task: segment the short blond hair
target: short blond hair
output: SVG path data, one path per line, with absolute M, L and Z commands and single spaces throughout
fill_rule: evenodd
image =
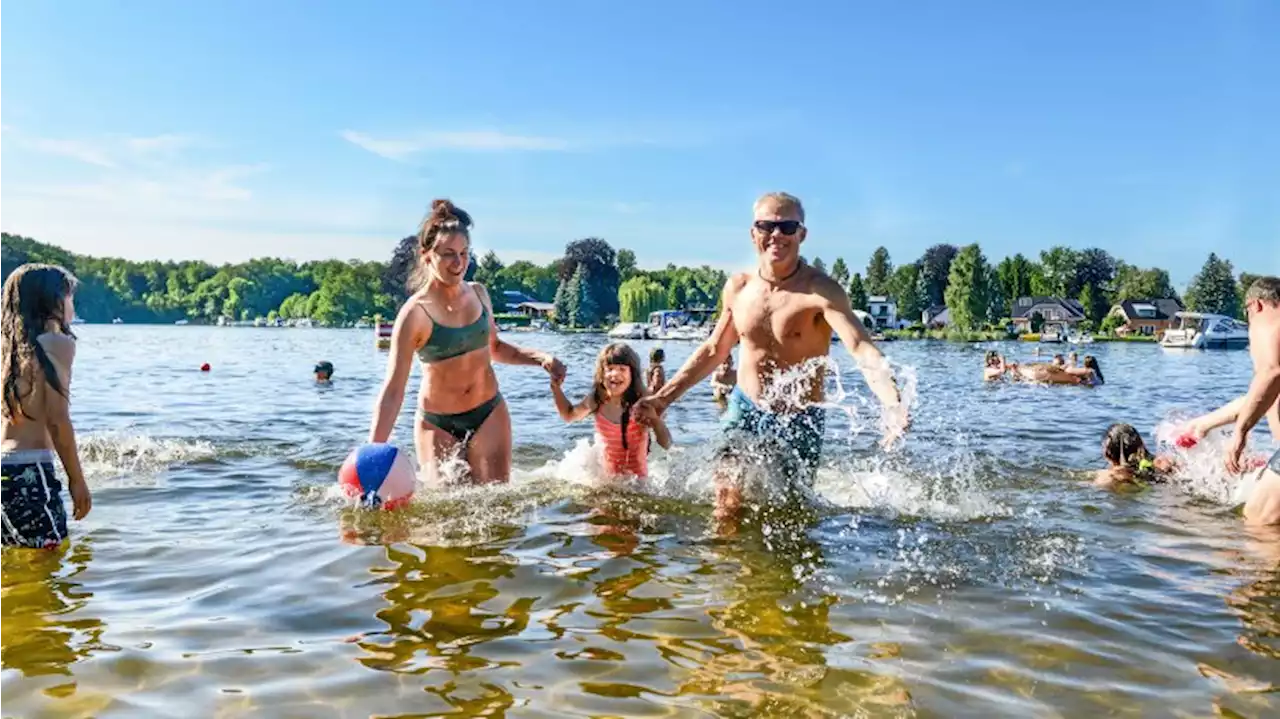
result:
M 1264 276 L 1256 279 L 1247 290 L 1244 299 L 1246 303 L 1260 301 L 1275 305 L 1280 304 L 1280 278 L 1272 276 Z
M 767 202 L 771 202 L 777 205 L 781 209 L 789 209 L 794 210 L 800 221 L 804 223 L 805 217 L 805 212 L 801 200 L 797 197 L 785 192 L 768 192 L 758 198 L 753 207 L 753 211 L 757 211 Z

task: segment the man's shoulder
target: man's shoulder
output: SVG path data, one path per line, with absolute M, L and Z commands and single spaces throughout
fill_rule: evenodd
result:
M 817 295 L 825 299 L 832 300 L 847 296 L 847 291 L 837 281 L 826 274 L 810 267 L 806 280 L 805 287 L 808 293 Z

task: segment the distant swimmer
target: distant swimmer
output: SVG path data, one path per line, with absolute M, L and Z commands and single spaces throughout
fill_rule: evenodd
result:
M 711 380 L 714 401 L 725 403 L 736 384 L 737 379 L 732 356 L 730 353 L 717 368 L 713 374 Z
M 1224 461 L 1226 468 L 1234 474 L 1240 474 L 1248 465 L 1242 460 L 1249 432 L 1263 416 L 1267 417 L 1274 443 L 1280 441 L 1280 278 L 1271 276 L 1256 279 L 1246 292 L 1244 306 L 1248 322 L 1249 350 L 1253 364 L 1253 379 L 1246 394 L 1216 410 L 1193 420 L 1186 426 L 1185 432 L 1195 439 L 1201 439 L 1212 429 L 1234 422 L 1235 431 Z M 1270 458 L 1266 467 L 1260 470 L 1255 483 L 1245 499 L 1243 512 L 1246 523 L 1253 525 L 1280 525 L 1280 448 Z
M 664 350 L 659 347 L 651 349 L 650 356 L 650 364 L 647 375 L 646 382 L 648 393 L 651 394 L 655 393 L 666 383 L 665 367 L 664 369 L 665 354 Z
M 1092 356 L 1086 356 L 1083 368 L 1069 368 L 1057 363 L 1051 364 L 1037 363 L 1008 365 L 1008 371 L 1013 379 L 1028 382 L 1047 384 L 1096 386 L 1104 383 L 1104 378 L 1097 359 Z M 1062 356 L 1058 355 L 1055 360 Z
M 648 454 L 651 433 L 663 449 L 669 449 L 672 442 L 670 433 L 662 419 L 658 418 L 647 425 L 638 421 L 633 415 L 635 403 L 647 394 L 643 383 L 639 356 L 629 345 L 620 342 L 607 345 L 597 356 L 591 393 L 576 405 L 570 402 L 562 389 L 563 377 L 552 377 L 551 388 L 559 415 L 568 423 L 594 416 L 597 439 L 602 449 L 603 472 L 608 478 L 633 477 L 642 479 L 648 476 Z
M 686 392 L 710 375 L 741 341 L 737 385 L 730 393 L 722 421 L 728 438 L 716 476 L 718 517 L 731 518 L 739 512 L 745 463 L 760 458 L 760 444 L 773 447 L 764 453 L 791 467 L 783 472 L 788 480 L 812 485 L 821 454 L 825 427 L 823 365 L 813 361 L 829 356 L 833 331 L 856 360 L 870 387 L 882 404 L 889 442 L 903 435 L 908 421 L 888 362 L 872 342 L 839 283 L 800 260 L 799 249 L 807 234 L 802 201 L 786 193 L 769 193 L 755 202 L 751 235 L 758 259 L 758 269 L 730 277 L 722 291 L 723 309 L 713 331 L 678 372 L 658 393 L 637 402 L 637 413 L 651 423 Z M 786 396 L 788 387 L 799 381 L 797 396 Z
M 992 381 L 1002 379 L 1009 370 L 1003 355 L 993 350 L 986 352 L 984 359 L 983 375 L 984 381 Z
M 334 367 L 332 363 L 328 361 L 320 361 L 315 366 L 313 370 L 316 383 L 326 384 L 331 382 L 334 371 Z
M 486 287 L 463 279 L 470 262 L 470 215 L 447 200 L 435 200 L 418 233 L 419 257 L 412 282 L 414 293 L 399 311 L 393 328 L 386 376 L 375 407 L 368 442 L 387 443 L 401 408 L 415 353 L 422 364 L 422 377 L 416 421 L 415 438 L 417 453 L 429 480 L 439 480 L 439 460 L 459 451 L 476 483 L 509 480 L 512 457 L 511 417 L 499 389 L 492 362 L 541 367 L 554 378 L 563 377 L 565 369 L 559 360 L 546 353 L 509 344 L 499 337 Z
M 68 537 L 67 518 L 54 465 L 55 452 L 64 467 L 76 521 L 85 518 L 92 506 L 91 494 L 84 477 L 70 414 L 70 390 L 77 343 L 69 325 L 75 316 L 73 298 L 78 282 L 73 275 L 59 266 L 26 263 L 14 270 L 2 285 L 3 322 L 0 326 L 3 357 L 0 381 L 3 385 L 2 426 L 2 520 L 3 545 L 33 548 L 57 548 Z

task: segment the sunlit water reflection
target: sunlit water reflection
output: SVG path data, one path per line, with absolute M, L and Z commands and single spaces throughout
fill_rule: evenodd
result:
M 1095 345 L 1109 383 L 1094 389 L 981 383 L 981 346 L 902 342 L 884 346 L 900 371 L 913 377 L 916 406 L 908 442 L 889 455 L 880 450 L 874 405 L 843 349 L 834 352 L 846 394 L 828 414 L 827 452 L 810 509 L 773 508 L 729 538 L 718 536 L 710 519 L 710 459 L 718 412 L 705 385 L 672 408 L 668 420 L 679 447 L 652 460 L 652 477 L 643 491 L 597 486 L 590 423 L 562 424 L 539 370 L 499 368 L 515 427 L 517 477 L 508 486 L 422 491 L 410 509 L 390 514 L 350 509 L 331 491 L 336 466 L 364 435 L 385 359 L 366 332 L 83 326 L 73 406 L 96 506 L 63 553 L 3 552 L 3 687 L 5 716 L 417 716 L 450 715 L 733 716 L 1269 716 L 1280 710 L 1280 539 L 1244 531 L 1229 502 L 1234 483 L 1220 471 L 1212 441 L 1183 457 L 1194 470 L 1172 485 L 1124 495 L 1098 491 L 1083 470 L 1100 466 L 1100 436 L 1111 421 L 1133 422 L 1155 446 L 1158 426 L 1244 391 L 1249 369 L 1246 353 L 1166 353 L 1156 347 Z M 570 366 L 569 395 L 585 394 L 602 336 L 512 335 L 515 340 L 555 351 Z M 338 366 L 333 386 L 315 386 L 308 370 L 321 358 Z M 410 451 L 412 388 L 395 438 Z M 670 374 L 692 346 L 668 343 Z M 1026 358 L 1028 346 L 1006 344 L 1002 350 Z M 1260 451 L 1271 444 L 1265 429 L 1253 438 Z

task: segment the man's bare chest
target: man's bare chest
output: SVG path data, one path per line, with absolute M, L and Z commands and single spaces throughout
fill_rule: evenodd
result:
M 737 297 L 733 307 L 735 326 L 739 335 L 759 343 L 782 342 L 803 338 L 817 330 L 821 318 L 819 309 L 811 301 L 811 296 L 797 293 L 762 290 L 750 290 Z

